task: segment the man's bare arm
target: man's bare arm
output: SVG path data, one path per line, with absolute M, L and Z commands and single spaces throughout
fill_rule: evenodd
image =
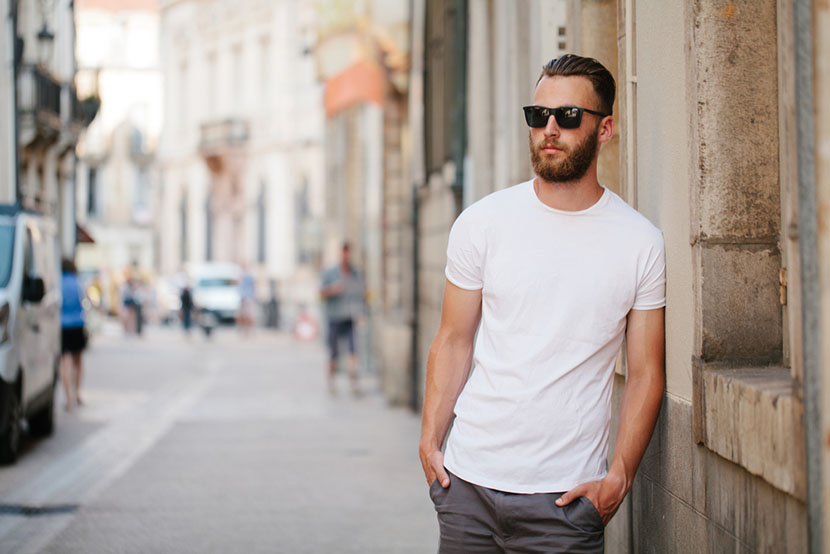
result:
M 444 487 L 449 486 L 449 478 L 443 467 L 443 455 L 441 448 L 452 419 L 453 410 L 457 399 L 467 379 L 471 365 L 474 339 L 481 315 L 481 290 L 463 290 L 447 280 L 444 291 L 440 327 L 430 349 L 427 364 L 426 382 L 419 453 L 426 479 L 430 484 L 437 478 Z
M 606 523 L 613 517 L 632 485 L 636 471 L 650 440 L 660 408 L 665 384 L 664 349 L 664 308 L 653 310 L 632 310 L 628 317 L 626 337 L 628 374 L 621 406 L 615 451 L 607 474 L 604 479 L 575 487 L 560 498 L 559 505 L 564 505 L 581 496 L 586 496 L 595 506 Z

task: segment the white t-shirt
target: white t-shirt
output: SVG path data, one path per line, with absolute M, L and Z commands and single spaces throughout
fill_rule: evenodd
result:
M 614 365 L 623 339 L 628 311 L 656 309 L 665 306 L 665 252 L 661 231 L 607 188 L 595 205 L 579 212 L 557 211 L 540 202 L 530 181 L 491 194 L 470 206 L 457 218 L 450 233 L 445 274 L 449 281 L 462 289 L 482 290 L 482 315 L 474 352 L 474 368 L 455 406 L 456 418 L 447 443 L 444 465 L 460 478 L 485 487 L 515 493 L 560 492 L 605 476 Z

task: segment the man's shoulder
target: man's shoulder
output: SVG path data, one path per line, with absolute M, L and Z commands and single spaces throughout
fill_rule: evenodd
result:
M 336 278 L 339 274 L 339 268 L 336 266 L 331 266 L 323 270 L 320 277 L 324 280 Z
M 530 181 L 526 181 L 509 187 L 492 192 L 486 195 L 472 203 L 463 210 L 462 215 L 466 215 L 466 217 L 477 217 L 487 220 L 497 213 L 504 213 L 504 211 L 516 205 L 526 198 L 526 194 Z
M 618 195 L 612 191 L 608 190 L 611 195 L 611 202 L 609 203 L 616 216 L 624 221 L 625 229 L 633 235 L 641 236 L 645 240 L 650 241 L 663 242 L 663 235 L 661 230 L 647 217 L 639 211 L 630 205 Z

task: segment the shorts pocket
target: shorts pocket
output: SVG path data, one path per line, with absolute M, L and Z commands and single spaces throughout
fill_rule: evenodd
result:
M 431 499 L 436 506 L 442 502 L 446 497 L 450 488 L 446 488 L 442 487 L 437 477 L 430 486 L 429 490 L 429 494 Z
M 600 514 L 597 509 L 591 501 L 585 496 L 578 497 L 580 502 L 585 505 L 584 507 L 587 514 L 588 521 L 589 521 L 600 529 L 604 529 L 604 523 Z

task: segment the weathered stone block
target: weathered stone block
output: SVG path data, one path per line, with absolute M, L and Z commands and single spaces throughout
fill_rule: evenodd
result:
M 806 552 L 806 512 L 804 504 L 794 496 L 782 491 L 706 447 L 693 444 L 690 435 L 692 412 L 690 404 L 667 395 L 653 437 L 629 497 L 632 511 L 631 516 L 621 512 L 619 526 L 628 517 L 632 518 L 631 528 L 633 552 L 675 553 L 766 552 Z M 623 536 L 618 529 L 609 530 L 606 534 L 606 552 L 626 552 L 627 546 L 611 541 Z M 793 435 L 799 432 L 793 423 L 787 437 L 781 437 L 782 444 L 791 444 Z M 724 421 L 729 421 L 730 415 L 723 415 Z
M 777 236 L 780 225 L 777 65 L 768 61 L 777 59 L 776 0 L 742 0 L 725 3 L 717 0 L 695 1 L 694 42 L 697 83 L 697 116 L 700 210 L 700 231 L 703 237 L 768 239 Z
M 742 466 L 752 473 L 760 476 L 778 488 L 801 499 L 805 498 L 805 462 L 804 439 L 801 429 L 803 407 L 793 392 L 793 383 L 789 369 L 761 368 L 757 369 L 703 370 L 705 434 L 705 444 L 720 455 Z
M 758 365 L 780 363 L 782 355 L 782 315 L 779 300 L 779 284 L 780 254 L 775 247 L 739 245 L 713 245 L 701 249 L 702 277 L 702 359 L 708 362 L 725 362 Z

